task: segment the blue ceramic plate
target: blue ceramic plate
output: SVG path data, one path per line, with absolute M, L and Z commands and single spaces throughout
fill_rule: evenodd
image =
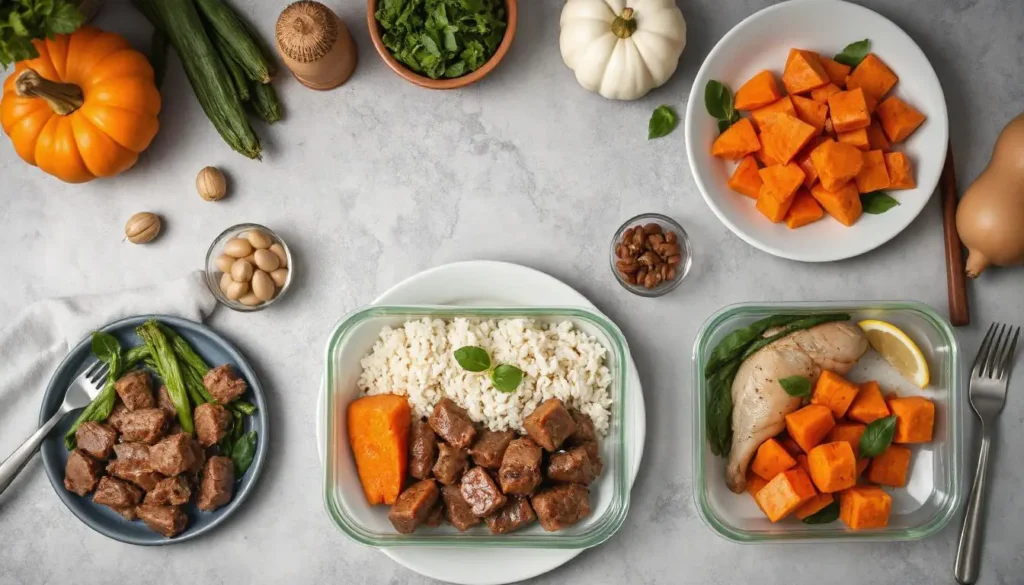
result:
M 247 381 L 249 389 L 242 399 L 255 404 L 259 410 L 252 416 L 244 417 L 246 432 L 256 430 L 258 437 L 254 459 L 246 473 L 236 482 L 234 498 L 227 505 L 212 512 L 201 512 L 190 502 L 184 509 L 189 518 L 189 525 L 181 534 L 169 539 L 148 529 L 140 520 L 128 521 L 106 506 L 94 504 L 90 495 L 80 497 L 64 488 L 64 470 L 69 456 L 62 439 L 80 411 L 75 411 L 64 418 L 42 443 L 41 453 L 45 470 L 57 495 L 78 518 L 95 530 L 115 540 L 138 545 L 161 545 L 177 543 L 197 537 L 212 530 L 237 511 L 247 498 L 258 478 L 265 462 L 268 439 L 268 421 L 265 397 L 258 378 L 246 360 L 232 344 L 206 326 L 175 317 L 154 315 L 126 318 L 101 328 L 115 336 L 125 349 L 142 344 L 133 331 L 148 319 L 155 318 L 172 328 L 185 338 L 202 358 L 213 367 L 228 363 Z M 53 374 L 43 398 L 39 421 L 41 425 L 57 411 L 72 380 L 95 359 L 91 352 L 90 339 L 86 338 L 73 349 Z

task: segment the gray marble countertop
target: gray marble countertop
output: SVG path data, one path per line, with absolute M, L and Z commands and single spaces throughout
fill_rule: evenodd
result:
M 799 264 L 765 255 L 733 236 L 703 203 L 686 162 L 683 131 L 648 143 L 645 129 L 652 109 L 665 102 L 682 113 L 694 75 L 716 39 L 769 0 L 679 1 L 689 25 L 689 45 L 671 82 L 634 103 L 612 103 L 581 89 L 558 55 L 558 0 L 521 1 L 518 39 L 497 72 L 473 87 L 455 92 L 422 91 L 393 74 L 376 55 L 366 32 L 364 2 L 329 0 L 351 29 L 361 54 L 358 69 L 347 85 L 330 92 L 310 92 L 285 75 L 278 86 L 287 109 L 285 122 L 259 131 L 267 148 L 264 163 L 251 162 L 229 151 L 204 117 L 175 58 L 165 85 L 161 133 L 135 169 L 117 178 L 74 187 L 62 184 L 19 160 L 5 137 L 0 143 L 0 323 L 39 299 L 158 283 L 201 266 L 209 242 L 225 227 L 243 221 L 263 222 L 281 233 L 293 248 L 299 269 L 290 296 L 267 311 L 249 315 L 219 309 L 208 322 L 235 341 L 259 369 L 271 396 L 273 433 L 268 464 L 257 490 L 238 516 L 207 537 L 175 546 L 136 549 L 107 539 L 81 524 L 55 497 L 37 460 L 0 500 L 0 583 L 200 582 L 205 583 L 429 583 L 376 551 L 351 542 L 328 521 L 321 498 L 313 419 L 326 335 L 339 318 L 415 272 L 460 259 L 496 259 L 521 263 L 550 273 L 583 292 L 626 333 L 646 391 L 648 439 L 627 522 L 610 541 L 534 582 L 546 584 L 818 583 L 951 583 L 961 514 L 940 535 L 919 543 L 739 546 L 715 537 L 699 518 L 692 499 L 690 352 L 697 329 L 708 315 L 725 304 L 746 301 L 915 299 L 947 312 L 942 232 L 937 199 L 901 235 L 877 251 L 838 264 Z M 1016 0 L 944 0 L 925 3 L 870 0 L 863 2 L 896 22 L 920 44 L 937 70 L 948 100 L 952 141 L 962 187 L 982 171 L 998 131 L 1024 104 L 1019 55 L 1024 44 L 1024 4 Z M 647 210 L 666 213 L 684 224 L 695 246 L 694 270 L 674 293 L 654 301 L 624 292 L 609 272 L 606 257 L 611 232 L 626 218 Z M 1024 573 L 1024 533 L 1019 526 L 1024 449 L 1024 407 L 1019 380 L 1011 390 L 993 463 L 982 583 L 1018 585 Z M 957 331 L 969 360 L 992 319 L 1024 324 L 1024 270 L 992 270 L 970 286 L 974 326 Z M 138 48 L 148 47 L 148 26 L 123 0 L 109 1 L 95 24 L 126 34 Z M 121 241 L 126 217 L 143 209 L 158 212 L 167 220 L 163 237 L 147 247 Z M 205 203 L 194 193 L 193 178 L 204 165 L 218 165 L 230 174 L 233 195 L 218 204 Z M 283 2 L 235 0 L 267 37 Z M 0 456 L 10 452 L 36 421 L 1 418 Z M 48 374 L 0 410 L 38 405 Z M 965 491 L 976 460 L 973 433 L 967 433 Z

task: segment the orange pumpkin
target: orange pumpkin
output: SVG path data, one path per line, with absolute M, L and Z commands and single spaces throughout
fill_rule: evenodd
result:
M 5 80 L 0 107 L 0 126 L 11 139 L 15 149 L 23 160 L 66 182 L 81 183 L 118 174 L 132 167 L 157 133 L 161 99 L 155 84 L 153 69 L 145 57 L 130 47 L 124 37 L 87 26 L 67 35 L 57 35 L 53 38 L 33 41 L 40 57 L 16 63 L 13 74 Z

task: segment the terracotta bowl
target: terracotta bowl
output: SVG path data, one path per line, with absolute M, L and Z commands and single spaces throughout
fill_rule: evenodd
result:
M 507 25 L 503 39 L 490 59 L 475 71 L 457 78 L 450 78 L 434 79 L 416 73 L 394 58 L 382 41 L 382 29 L 375 17 L 378 0 L 367 0 L 367 20 L 370 36 L 379 55 L 392 70 L 407 81 L 428 89 L 454 89 L 471 85 L 490 73 L 506 55 L 514 39 L 517 27 L 517 0 L 505 0 Z

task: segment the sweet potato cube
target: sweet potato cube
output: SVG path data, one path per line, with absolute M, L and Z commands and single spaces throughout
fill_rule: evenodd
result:
M 824 56 L 819 56 L 819 60 L 823 67 L 832 84 L 841 87 L 845 87 L 846 79 L 850 73 L 851 67 Z
M 746 155 L 741 160 L 728 182 L 728 186 L 733 190 L 756 200 L 763 182 L 758 172 L 758 166 L 755 158 L 751 155 Z
M 791 99 L 797 112 L 797 117 L 801 120 L 815 128 L 816 134 L 822 133 L 825 122 L 828 116 L 828 109 L 827 104 L 800 96 L 792 96 Z
M 885 160 L 884 153 L 880 150 L 873 150 L 863 154 L 864 165 L 855 178 L 858 191 L 862 193 L 866 193 L 878 190 L 890 188 L 890 179 Z
M 768 70 L 763 70 L 754 76 L 740 87 L 735 94 L 734 106 L 735 110 L 754 110 L 770 104 L 778 100 L 781 96 L 773 73 Z
M 714 141 L 712 149 L 712 155 L 732 160 L 737 160 L 758 150 L 761 146 L 756 133 L 750 121 L 744 117 L 731 126 Z
M 908 156 L 904 153 L 900 152 L 888 152 L 884 154 L 885 164 L 888 174 L 890 184 L 889 189 L 912 189 L 916 187 L 916 182 L 914 178 L 912 166 Z
M 760 130 L 773 118 L 779 114 L 787 114 L 797 118 L 797 113 L 793 104 L 789 96 L 785 96 L 768 105 L 750 112 L 751 119 L 755 127 Z
M 842 418 L 859 391 L 858 385 L 850 382 L 841 376 L 825 369 L 819 377 L 816 383 L 811 400 L 811 404 L 818 404 L 828 407 L 832 412 L 835 418 Z
M 858 477 L 864 474 L 864 472 L 869 466 L 872 459 L 870 458 L 860 458 L 857 462 L 857 473 Z
M 780 163 L 765 154 L 763 145 L 758 151 L 754 152 L 752 156 L 764 167 L 779 165 Z
M 877 484 L 895 487 L 904 487 L 907 482 L 907 476 L 911 454 L 911 449 L 898 445 L 890 445 L 882 454 L 873 458 L 867 473 L 867 480 Z
M 797 163 L 805 173 L 805 179 L 804 186 L 809 189 L 818 179 L 818 175 L 813 163 L 811 156 L 812 152 L 823 143 L 827 141 L 832 141 L 832 139 L 824 136 L 816 136 L 811 139 L 800 152 L 795 159 Z
M 783 76 L 783 84 L 789 94 L 794 95 L 810 91 L 829 83 L 830 79 L 820 61 L 820 56 L 816 53 L 810 51 L 795 49 L 791 49 L 788 57 Z
M 834 219 L 847 226 L 852 226 L 862 214 L 863 210 L 858 191 L 853 183 L 845 183 L 836 191 L 828 191 L 820 182 L 811 188 L 811 194 L 818 202 Z
M 771 522 L 777 522 L 788 515 L 815 496 L 816 492 L 810 479 L 804 470 L 798 468 L 786 471 L 777 475 L 757 493 L 756 500 Z
M 916 130 L 925 121 L 925 116 L 912 106 L 895 96 L 891 96 L 877 105 L 877 114 L 880 123 L 889 141 L 895 143 L 902 142 Z
M 904 444 L 928 442 L 932 440 L 934 423 L 935 405 L 930 399 L 915 396 L 913 397 L 891 398 L 887 401 L 889 410 L 897 417 L 896 430 L 892 442 Z
M 822 494 L 818 494 L 797 509 L 794 514 L 798 519 L 802 520 L 820 511 L 833 502 L 834 498 L 829 492 Z
M 863 153 L 855 147 L 848 144 L 836 142 L 825 142 L 811 153 L 811 158 L 817 172 L 820 183 L 828 191 L 837 191 L 846 183 L 855 178 L 863 166 Z
M 865 94 L 879 100 L 898 82 L 898 78 L 875 54 L 869 53 L 846 79 L 846 88 L 850 90 L 860 88 L 864 90 Z
M 796 192 L 804 181 L 803 171 L 794 163 L 785 166 L 777 165 L 767 167 L 758 171 L 763 182 L 758 197 L 756 208 L 770 220 L 777 223 L 783 221 L 790 207 Z
M 853 90 L 842 91 L 829 96 L 828 102 L 832 123 L 836 132 L 845 132 L 869 126 L 871 120 L 868 105 L 863 90 L 858 88 Z
M 873 120 L 866 130 L 869 142 L 869 150 L 880 150 L 884 152 L 889 152 L 891 148 L 890 144 L 886 137 L 884 132 L 881 126 L 877 120 Z
M 794 197 L 789 209 L 785 218 L 785 223 L 789 229 L 796 229 L 819 220 L 824 216 L 824 212 L 816 200 L 810 194 L 806 189 L 800 189 Z
M 843 422 L 839 422 L 827 436 L 825 440 L 829 442 L 845 442 L 849 443 L 855 455 L 859 456 L 859 442 L 861 437 L 866 429 L 866 425 L 858 423 Z
M 840 509 L 840 518 L 850 529 L 859 530 L 885 527 L 888 523 L 892 502 L 891 497 L 880 488 L 876 486 L 857 486 L 839 493 Z
M 890 415 L 889 409 L 883 399 L 879 385 L 874 381 L 861 383 L 859 392 L 847 411 L 847 419 L 867 424 Z
M 816 133 L 814 127 L 788 114 L 778 114 L 768 120 L 761 127 L 761 141 L 764 146 L 765 155 L 782 164 L 788 164 Z
M 862 151 L 868 151 L 869 149 L 870 143 L 867 132 L 867 128 L 862 128 L 846 132 L 838 133 L 837 140 L 840 142 L 852 145 Z
M 833 427 L 835 423 L 830 408 L 820 405 L 811 404 L 785 416 L 786 426 L 788 433 L 804 452 L 808 452 L 813 448 L 818 445 Z
M 813 90 L 809 94 L 812 100 L 827 105 L 828 97 L 843 90 L 833 83 L 829 83 L 829 84 Z
M 852 487 L 856 484 L 856 457 L 848 442 L 843 441 L 820 444 L 813 448 L 808 454 L 808 461 L 811 471 L 811 478 L 818 490 L 825 493 L 831 493 Z
M 746 490 L 751 496 L 764 513 L 764 510 L 757 498 L 757 494 L 766 486 L 768 482 L 759 476 L 753 473 L 748 471 L 746 481 Z
M 769 481 L 782 472 L 795 466 L 797 462 L 775 438 L 770 438 L 759 446 L 751 466 L 751 471 L 765 480 Z

